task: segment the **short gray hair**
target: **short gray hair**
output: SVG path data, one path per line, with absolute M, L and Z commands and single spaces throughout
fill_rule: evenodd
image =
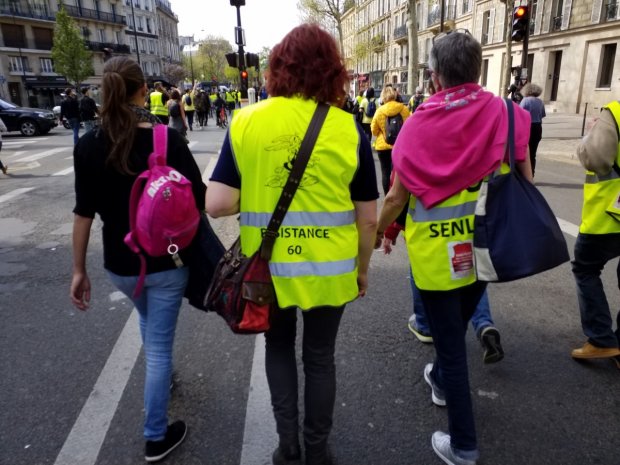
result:
M 539 97 L 542 93 L 542 89 L 539 85 L 531 83 L 527 83 L 521 90 L 522 95 L 526 97 L 531 96 L 535 97 Z
M 481 75 L 482 55 L 482 49 L 480 43 L 472 36 L 468 33 L 452 32 L 434 42 L 430 53 L 429 64 L 430 68 L 435 72 L 443 88 L 449 88 L 468 83 L 477 83 Z

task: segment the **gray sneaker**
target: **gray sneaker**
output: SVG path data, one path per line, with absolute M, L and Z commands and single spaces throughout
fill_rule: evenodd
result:
M 479 455 L 477 451 L 463 451 L 462 453 L 471 456 L 471 458 L 467 458 L 461 457 L 459 452 L 455 451 L 451 446 L 450 441 L 450 435 L 439 431 L 432 434 L 432 446 L 436 454 L 448 465 L 476 465 L 476 461 Z
M 443 391 L 436 386 L 431 376 L 431 372 L 433 368 L 433 363 L 430 363 L 425 366 L 424 373 L 424 379 L 431 388 L 432 392 L 432 402 L 436 405 L 442 407 L 446 405 L 445 395 Z
M 504 351 L 500 341 L 500 333 L 494 326 L 487 326 L 482 329 L 479 336 L 480 342 L 484 350 L 483 361 L 486 364 L 495 363 L 501 361 L 504 357 Z
M 433 340 L 432 335 L 428 332 L 420 329 L 417 324 L 415 320 L 415 316 L 411 317 L 408 323 L 408 327 L 411 332 L 423 343 L 428 344 L 432 344 Z

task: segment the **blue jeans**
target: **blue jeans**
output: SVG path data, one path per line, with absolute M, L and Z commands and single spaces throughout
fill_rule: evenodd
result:
M 474 455 L 477 451 L 477 443 L 470 391 L 468 373 L 465 337 L 468 323 L 476 308 L 480 299 L 486 288 L 486 283 L 480 281 L 465 287 L 448 291 L 420 291 L 432 333 L 436 356 L 431 376 L 438 387 L 444 391 L 448 413 L 449 432 L 452 448 Z
M 577 293 L 583 331 L 592 345 L 603 348 L 615 348 L 620 346 L 620 311 L 616 317 L 617 327 L 615 334 L 612 328 L 613 323 L 610 309 L 600 276 L 601 272 L 608 261 L 620 256 L 620 233 L 597 235 L 579 233 L 575 245 L 572 269 L 577 284 Z M 617 269 L 619 288 L 620 286 L 620 263 Z
M 88 132 L 96 127 L 96 120 L 86 120 L 85 119 L 84 124 L 85 133 Z
M 69 118 L 68 121 L 69 125 L 73 131 L 73 135 L 74 145 L 78 144 L 79 136 L 80 122 L 78 118 Z
M 481 332 L 485 327 L 494 326 L 494 322 L 491 316 L 488 295 L 485 288 L 471 320 L 472 326 L 478 338 Z M 410 278 L 413 297 L 413 313 L 410 318 L 410 322 L 415 321 L 415 326 L 421 331 L 430 335 L 430 330 L 425 310 L 419 290 L 416 285 L 412 275 L 410 273 Z
M 145 419 L 144 424 L 144 436 L 146 440 L 155 441 L 164 439 L 168 423 L 167 412 L 170 395 L 170 385 L 172 373 L 172 355 L 174 338 L 178 315 L 189 274 L 187 267 L 157 273 L 147 274 L 143 290 L 139 297 L 132 300 L 139 314 L 140 328 L 146 360 L 146 372 L 144 394 Z M 139 276 L 121 276 L 108 272 L 112 282 L 118 289 L 131 299 Z

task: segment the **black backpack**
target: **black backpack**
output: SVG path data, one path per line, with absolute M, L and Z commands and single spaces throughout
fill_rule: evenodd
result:
M 190 95 L 186 95 L 185 99 L 185 103 L 189 106 L 193 105 L 192 104 L 192 100 Z
M 395 114 L 397 115 L 391 116 L 386 117 L 385 139 L 389 145 L 393 145 L 396 141 L 398 135 L 403 124 L 403 119 L 400 113 Z
M 376 111 L 376 105 L 374 97 L 373 99 L 368 101 L 368 105 L 367 105 L 365 113 L 367 117 L 373 117 Z

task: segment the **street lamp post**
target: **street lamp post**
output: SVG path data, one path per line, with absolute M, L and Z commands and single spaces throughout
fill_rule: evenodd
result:
M 235 41 L 238 46 L 238 66 L 240 78 L 242 98 L 247 98 L 247 73 L 245 69 L 245 52 L 244 54 L 245 36 L 241 24 L 240 7 L 245 5 L 245 0 L 230 0 L 230 5 L 236 7 L 237 17 L 237 26 L 235 29 Z
M 194 73 L 193 63 L 192 50 L 193 46 L 192 41 L 193 43 L 193 36 L 191 42 L 190 40 L 189 50 L 190 66 L 191 70 L 192 88 L 193 88 L 195 84 Z
M 137 32 L 137 28 L 135 18 L 134 4 L 134 0 L 130 0 L 132 17 L 133 31 L 135 42 L 137 58 L 137 61 L 140 67 L 141 67 L 138 39 Z

